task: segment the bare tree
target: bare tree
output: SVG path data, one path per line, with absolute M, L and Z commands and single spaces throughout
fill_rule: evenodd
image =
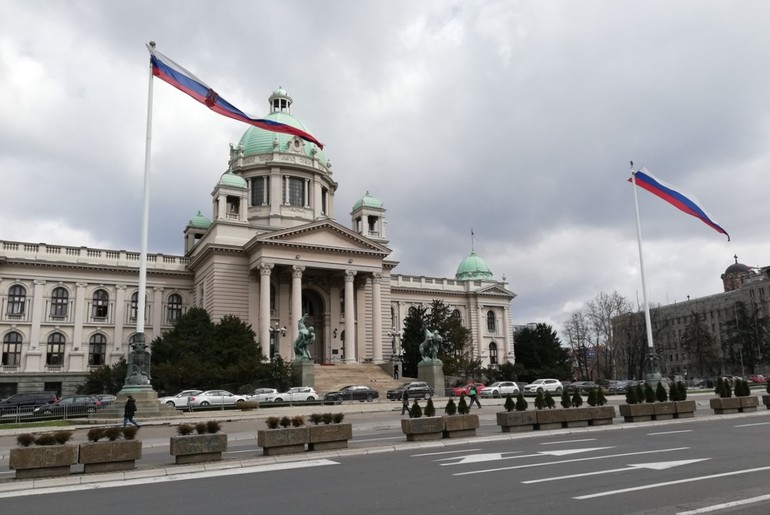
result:
M 589 350 L 591 346 L 589 326 L 584 312 L 580 310 L 572 313 L 569 319 L 564 324 L 562 329 L 568 343 L 572 351 L 572 357 L 575 368 L 577 368 L 579 379 L 585 379 L 591 377 L 590 373 L 590 368 L 588 360 Z
M 616 379 L 616 358 L 613 346 L 613 319 L 623 314 L 630 313 L 632 308 L 631 303 L 616 291 L 609 294 L 601 292 L 586 305 L 586 317 L 590 324 L 594 342 L 597 347 L 604 348 L 602 363 L 599 363 L 600 369 L 600 376 Z

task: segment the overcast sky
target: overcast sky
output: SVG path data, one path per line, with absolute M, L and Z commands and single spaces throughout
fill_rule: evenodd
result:
M 769 265 L 768 196 L 770 156 L 770 1 L 396 1 L 134 1 L 130 2 L 3 0 L 0 6 L 0 239 L 139 251 L 145 147 L 149 57 L 144 44 L 153 39 L 160 51 L 197 75 L 240 109 L 263 117 L 268 111 L 267 97 L 280 85 L 295 99 L 291 110 L 324 145 L 339 186 L 335 202 L 337 221 L 350 227 L 350 207 L 368 191 L 384 202 L 396 273 L 453 278 L 459 263 L 473 248 L 518 296 L 512 303 L 514 323 L 547 322 L 559 330 L 567 316 L 599 293 L 617 291 L 636 304 L 642 297 L 633 190 L 629 182 L 629 160 L 695 196 L 732 237 L 732 241 L 641 189 L 639 198 L 650 302 L 664 304 L 723 291 L 720 276 L 734 259 L 751 266 Z M 150 252 L 182 254 L 184 225 L 198 210 L 211 215 L 211 191 L 228 164 L 230 142 L 237 143 L 247 126 L 214 113 L 164 82 L 154 82 Z

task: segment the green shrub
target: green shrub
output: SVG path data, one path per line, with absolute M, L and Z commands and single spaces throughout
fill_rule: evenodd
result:
M 457 406 L 453 398 L 450 397 L 444 409 L 445 414 L 449 415 L 450 416 L 455 415 L 457 412 Z
M 571 399 L 571 402 L 573 406 L 578 408 L 582 406 L 583 402 L 583 400 L 579 390 L 576 390 Z
M 239 387 L 237 391 L 238 394 L 246 396 L 250 395 L 254 393 L 255 388 L 253 385 L 249 384 L 244 384 Z
M 467 414 L 468 414 L 470 410 L 470 406 L 469 405 L 465 399 L 464 395 L 460 397 L 460 400 L 458 404 L 458 413 L 462 415 Z
M 597 389 L 596 397 L 596 401 L 598 406 L 603 406 L 607 404 L 607 399 L 602 388 Z
M 564 408 L 569 408 L 573 405 L 572 404 L 569 394 L 566 390 L 564 390 L 561 395 L 561 399 L 560 403 L 563 409 Z
M 644 398 L 646 403 L 654 403 L 656 398 L 655 390 L 652 387 L 649 383 L 645 383 L 644 390 Z
M 504 409 L 509 412 L 513 411 L 515 408 L 515 402 L 512 397 L 511 394 L 507 394 L 506 399 L 504 403 Z
M 545 394 L 544 398 L 545 404 L 547 408 L 552 409 L 555 407 L 555 401 L 553 397 L 549 391 L 546 391 Z
M 679 398 L 678 400 L 683 401 L 687 399 L 687 386 L 685 382 L 678 382 Z
M 718 377 L 717 380 L 714 390 L 715 395 L 722 397 L 724 379 L 722 377 Z
M 424 415 L 427 417 L 431 417 L 435 416 L 435 409 L 432 398 L 429 398 L 427 402 L 426 407 L 424 411 Z
M 657 401 L 662 402 L 664 402 L 668 400 L 668 395 L 664 386 L 662 382 L 658 382 L 656 389 L 655 396 Z
M 62 445 L 67 443 L 71 438 L 73 434 L 71 431 L 60 430 L 62 431 L 57 431 L 53 433 L 54 438 L 58 444 Z
M 123 439 L 128 440 L 134 440 L 135 437 L 138 431 L 138 427 L 132 425 L 122 428 L 122 431 Z
M 88 441 L 92 442 L 96 442 L 105 437 L 105 428 L 91 428 L 87 433 L 87 437 Z
M 114 441 L 118 440 L 122 433 L 122 427 L 118 426 L 114 426 L 105 429 L 104 432 L 105 437 L 110 441 Z
M 34 434 L 28 433 L 24 433 L 18 435 L 16 440 L 18 445 L 22 447 L 28 447 L 34 442 L 36 438 Z
M 214 434 L 218 433 L 221 429 L 221 425 L 218 421 L 214 420 L 210 420 L 206 422 L 207 430 L 208 434 Z
M 314 413 L 309 416 L 310 420 L 314 425 L 318 425 L 322 420 L 322 415 L 317 413 Z
M 545 399 L 544 395 L 542 391 L 538 391 L 537 393 L 534 401 L 536 409 L 544 409 L 546 405 L 545 403 Z
M 730 384 L 729 381 L 723 380 L 722 379 L 721 388 L 721 389 L 719 393 L 719 396 L 723 398 L 728 398 L 732 397 L 732 389 Z
M 301 427 L 305 425 L 305 423 L 304 416 L 300 415 L 297 415 L 291 418 L 291 425 L 294 427 Z M 328 418 L 331 420 L 331 417 Z
M 521 392 L 517 396 L 516 405 L 515 407 L 516 411 L 526 411 L 528 407 L 528 403 Z
M 636 404 L 640 401 L 639 400 L 637 396 L 636 388 L 633 386 L 629 386 L 626 393 L 626 403 L 630 405 Z
M 178 425 L 176 429 L 177 434 L 181 436 L 185 436 L 190 434 L 194 431 L 194 427 L 192 425 L 185 423 Z
M 336 413 L 332 415 L 333 422 L 336 424 L 340 424 L 344 420 L 344 416 L 346 416 L 342 413 Z
M 419 404 L 416 399 L 409 410 L 409 414 L 410 418 L 421 418 L 422 416 L 422 409 L 419 405 Z
M 645 392 L 644 383 L 637 383 L 636 388 L 635 386 L 636 392 L 636 396 L 639 404 L 645 402 Z
M 602 391 L 601 387 L 598 388 L 590 390 L 587 399 L 587 403 L 592 407 L 597 405 L 598 403 L 598 392 Z
M 290 426 L 291 424 L 291 418 L 290 420 L 288 416 L 282 416 L 279 423 L 281 427 L 286 428 Z
M 325 413 L 323 414 L 322 415 L 322 420 L 325 425 L 330 425 L 333 419 L 331 413 Z
M 207 432 L 207 424 L 204 422 L 199 422 L 195 423 L 195 431 L 199 434 L 206 434 Z
M 275 429 L 277 428 L 279 424 L 281 419 L 277 417 L 273 416 L 269 417 L 265 420 L 265 422 L 269 429 Z
M 57 443 L 56 439 L 53 434 L 49 433 L 44 434 L 40 435 L 35 439 L 35 445 L 42 446 L 49 446 L 56 445 Z

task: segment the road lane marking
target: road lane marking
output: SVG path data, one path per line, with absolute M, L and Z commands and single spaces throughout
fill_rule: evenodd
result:
M 705 458 L 701 459 L 683 460 L 664 462 L 657 462 L 641 464 L 630 464 L 624 468 L 581 473 L 526 481 L 522 481 L 523 484 L 530 484 L 543 482 L 556 481 L 566 479 L 580 478 L 590 476 L 607 474 L 644 469 L 661 470 L 708 460 L 712 458 Z
M 650 433 L 646 434 L 649 436 L 666 435 L 681 433 L 688 433 L 693 431 L 691 430 L 678 430 L 676 431 L 670 431 L 660 432 Z
M 754 423 L 737 425 L 733 426 L 736 428 L 748 427 L 757 426 L 766 425 L 770 424 L 770 422 L 762 422 L 758 423 Z
M 594 441 L 597 439 L 595 438 L 588 438 L 584 439 L 568 440 L 563 441 L 551 442 L 542 442 L 541 445 L 549 445 L 566 444 L 582 442 Z
M 770 500 L 770 494 L 761 496 L 715 505 L 709 506 L 693 510 L 677 513 L 677 515 L 697 515 L 731 508 Z
M 710 475 L 683 479 L 645 485 L 610 491 L 596 493 L 582 496 L 574 497 L 574 499 L 579 500 L 591 499 L 593 498 L 613 495 L 621 493 L 651 489 L 668 486 L 706 480 L 738 475 L 770 470 L 770 466 L 751 469 L 742 470 Z
M 0 492 L 0 499 L 5 498 L 41 495 L 88 490 L 130 486 L 216 477 L 278 471 L 332 465 L 336 465 L 340 463 L 327 459 L 280 463 L 203 471 L 187 474 L 171 474 L 164 476 L 158 476 L 130 479 L 119 481 L 107 481 L 99 483 L 91 483 L 13 491 Z
M 583 461 L 589 461 L 612 458 L 639 455 L 677 451 L 691 449 L 688 447 L 682 447 L 678 448 L 664 449 L 658 450 L 633 452 L 629 453 L 621 453 L 612 455 L 578 458 L 567 460 L 561 460 L 549 462 L 497 468 L 473 471 L 454 473 L 453 476 L 460 476 L 485 473 L 529 468 L 578 462 Z
M 411 455 L 411 457 L 420 457 L 431 456 L 451 454 L 455 454 L 464 452 L 478 451 L 482 449 L 460 449 L 462 450 L 446 451 L 431 453 L 427 453 Z
M 441 466 L 456 465 L 500 460 L 515 459 L 546 456 L 563 456 L 573 454 L 609 449 L 613 447 L 599 447 L 597 448 L 571 449 L 548 451 L 541 451 L 531 454 L 512 456 L 503 456 L 503 454 L 518 454 L 518 451 L 512 452 L 491 453 L 479 454 L 455 457 L 445 458 L 439 461 L 458 460 L 457 462 L 451 463 L 442 463 Z

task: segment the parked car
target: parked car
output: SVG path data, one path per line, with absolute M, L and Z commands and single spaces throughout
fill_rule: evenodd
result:
M 392 400 L 401 400 L 405 390 L 408 391 L 408 397 L 411 399 L 429 399 L 434 395 L 434 391 L 427 382 L 421 381 L 411 381 L 413 382 L 408 382 L 394 389 L 388 390 L 386 393 L 386 398 Z
M 190 398 L 203 393 L 203 391 L 196 389 L 192 389 L 190 390 L 185 390 L 173 396 L 166 396 L 158 399 L 159 402 L 168 406 L 178 408 L 187 408 Z
M 630 386 L 633 386 L 634 382 L 627 380 L 619 380 L 615 381 L 610 381 L 607 388 L 609 394 L 626 394 Z
M 598 384 L 592 381 L 577 381 L 569 384 L 567 390 L 572 393 L 578 392 L 581 394 L 588 394 L 592 390 L 596 390 L 599 386 Z M 563 383 L 561 387 L 564 387 Z
M 101 401 L 93 395 L 75 395 L 73 396 L 63 396 L 55 402 L 36 407 L 33 411 L 34 415 L 49 416 L 62 416 L 66 418 L 76 416 L 85 416 L 89 413 L 95 413 L 98 409 L 102 407 Z
M 0 414 L 12 413 L 16 413 L 27 408 L 31 412 L 32 408 L 38 406 L 55 402 L 59 399 L 57 393 L 53 391 L 45 391 L 41 392 L 36 392 L 18 393 L 0 401 Z
M 350 385 L 342 388 L 338 391 L 334 392 L 329 392 L 324 395 L 324 400 L 339 401 L 354 400 L 370 402 L 379 397 L 379 393 L 375 390 L 367 386 L 359 385 Z
M 452 397 L 469 396 L 469 390 L 471 385 L 475 385 L 476 390 L 477 394 L 481 395 L 481 392 L 484 390 L 485 386 L 483 383 L 468 383 L 467 385 L 455 387 L 450 391 L 449 396 Z
M 290 388 L 287 392 L 279 393 L 275 396 L 274 402 L 289 402 L 312 401 L 319 399 L 319 396 L 313 388 L 302 386 L 300 387 L 296 387 Z
M 550 392 L 554 394 L 561 394 L 563 390 L 563 385 L 559 380 L 550 378 L 546 379 L 538 379 L 528 384 L 524 387 L 523 394 L 526 395 L 537 395 L 538 392 Z
M 188 405 L 193 408 L 198 407 L 213 407 L 228 406 L 233 407 L 242 402 L 247 400 L 245 396 L 241 395 L 237 395 L 225 390 L 210 390 L 189 396 Z
M 251 400 L 259 402 L 272 402 L 279 393 L 277 389 L 269 388 L 259 388 L 254 391 L 254 393 L 251 397 Z
M 110 394 L 96 394 L 97 399 L 99 399 L 103 407 L 110 404 L 114 403 L 117 399 L 117 396 Z
M 508 395 L 515 396 L 519 394 L 520 390 L 517 384 L 512 381 L 499 381 L 501 382 L 496 382 L 482 389 L 480 392 L 480 397 L 491 397 L 496 398 L 505 397 Z

